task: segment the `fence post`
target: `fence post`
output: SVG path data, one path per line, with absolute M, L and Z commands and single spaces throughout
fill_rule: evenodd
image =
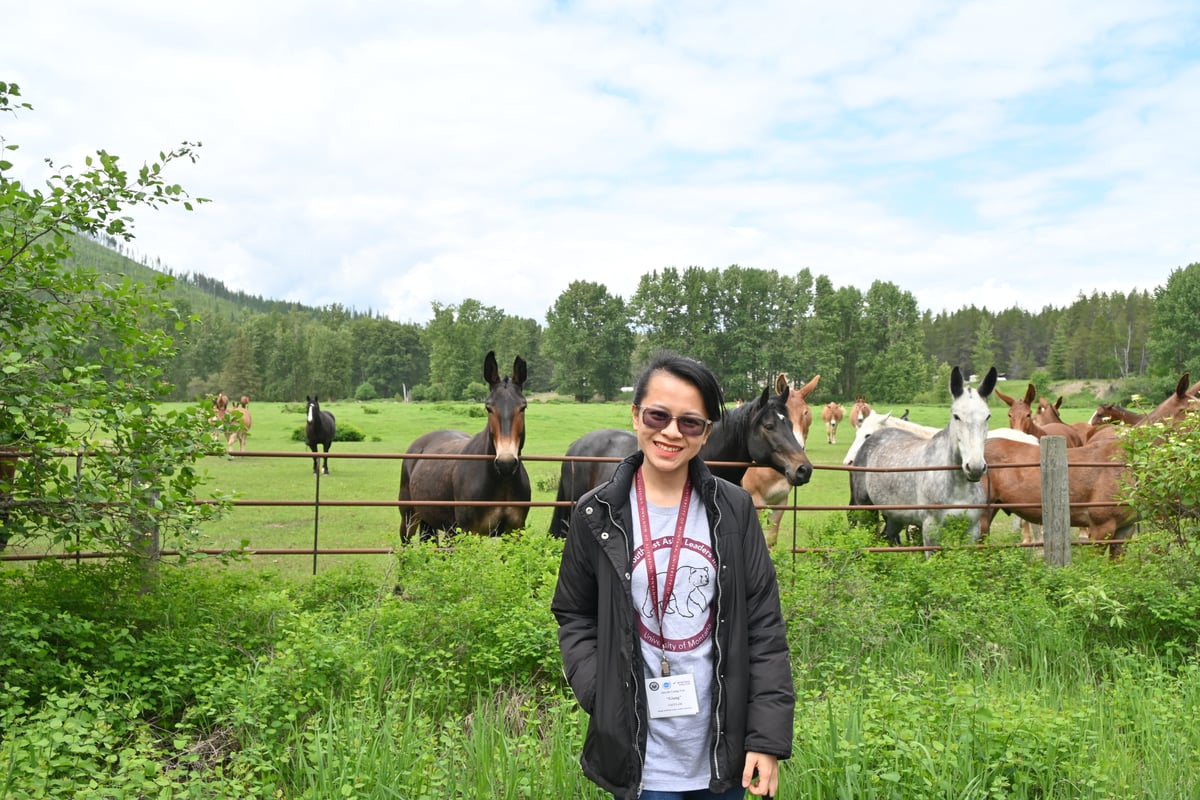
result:
M 1068 566 L 1071 561 L 1071 536 L 1069 484 L 1069 474 L 1066 450 L 1066 439 L 1062 436 L 1043 436 L 1040 441 L 1041 479 L 1044 549 L 1044 556 L 1047 563 L 1054 566 Z

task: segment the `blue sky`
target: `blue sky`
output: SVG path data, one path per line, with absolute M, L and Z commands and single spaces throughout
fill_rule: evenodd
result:
M 929 309 L 1067 306 L 1080 292 L 1154 290 L 1176 269 L 1200 260 L 1200 6 L 1193 1 L 806 2 L 345 2 L 43 2 L 7 9 L 0 80 L 17 82 L 36 110 L 0 120 L 0 137 L 18 145 L 16 173 L 33 184 L 45 180 L 42 158 L 74 166 L 101 147 L 136 165 L 185 140 L 203 142 L 199 162 L 172 170 L 169 178 L 213 202 L 190 214 L 174 210 L 137 214 L 135 250 L 180 272 L 199 272 L 268 298 L 371 309 L 400 321 L 428 321 L 432 303 L 455 304 L 468 297 L 538 322 L 572 280 L 596 281 L 628 299 L 642 274 L 666 267 L 741 265 L 792 274 L 803 268 L 864 290 L 877 278 L 893 282 Z

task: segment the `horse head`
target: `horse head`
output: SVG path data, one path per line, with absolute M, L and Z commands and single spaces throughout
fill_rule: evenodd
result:
M 803 444 L 797 439 L 789 422 L 788 407 L 790 388 L 785 385 L 784 391 L 774 396 L 770 395 L 770 387 L 764 387 L 762 394 L 749 408 L 749 421 L 746 433 L 747 450 L 753 462 L 771 467 L 785 476 L 792 486 L 803 485 L 811 479 L 813 467 L 806 454 Z
M 843 464 L 848 466 L 853 464 L 861 447 L 872 434 L 881 428 L 886 426 L 892 415 L 889 411 L 887 414 L 873 414 L 865 418 L 856 429 L 855 438 L 843 459 Z
M 952 398 L 950 422 L 947 429 L 952 446 L 960 461 L 962 470 L 969 481 L 979 481 L 987 471 L 985 450 L 990 412 L 986 399 L 994 390 L 997 378 L 997 372 L 994 366 L 990 368 L 978 390 L 964 386 L 961 370 L 956 366 L 951 370 L 950 387 Z
M 489 351 L 484 360 L 483 373 L 491 391 L 485 402 L 487 411 L 489 436 L 495 457 L 493 463 L 496 470 L 503 475 L 515 475 L 520 467 L 520 457 L 525 441 L 525 414 L 527 402 L 523 394 L 523 385 L 527 377 L 527 364 L 519 355 L 514 361 L 511 377 L 501 377 L 494 351 Z
M 798 387 L 790 387 L 786 373 L 779 373 L 776 380 L 775 387 L 778 394 L 787 398 L 786 404 L 788 411 L 787 416 L 791 421 L 794 435 L 801 446 L 806 446 L 807 435 L 811 427 L 812 419 L 812 413 L 806 399 L 816 387 L 820 378 L 819 374 L 813 377 L 808 383 Z
M 1031 433 L 1034 426 L 1032 411 L 1032 402 L 1036 394 L 1036 390 L 1033 384 L 1029 382 L 1025 395 L 1021 397 L 1011 397 L 998 390 L 995 391 L 996 396 L 1009 406 L 1008 418 L 1010 428 L 1026 433 Z

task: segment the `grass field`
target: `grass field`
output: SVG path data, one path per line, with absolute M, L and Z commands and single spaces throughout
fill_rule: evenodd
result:
M 401 461 L 378 458 L 356 458 L 352 455 L 402 454 L 414 438 L 433 429 L 454 428 L 474 434 L 483 428 L 482 404 L 359 402 L 349 401 L 322 406 L 335 414 L 340 425 L 352 425 L 366 435 L 362 442 L 334 442 L 330 464 L 331 474 L 320 479 L 320 501 L 395 502 L 398 492 Z M 526 412 L 527 438 L 524 451 L 535 502 L 553 502 L 561 463 L 536 457 L 559 457 L 581 434 L 603 427 L 629 428 L 628 402 L 586 404 L 533 401 Z M 241 500 L 312 501 L 317 487 L 308 458 L 237 457 L 231 460 L 213 457 L 204 462 L 211 489 L 232 492 Z M 251 549 L 305 549 L 313 546 L 315 513 L 311 506 L 237 506 L 229 517 L 205 529 L 201 547 L 230 548 L 247 540 Z M 396 507 L 329 507 L 321 508 L 318 530 L 320 548 L 389 548 L 397 545 L 400 514 Z M 817 469 L 810 483 L 793 492 L 796 506 L 844 505 L 848 498 L 847 474 L 837 467 L 853 439 L 854 429 L 843 421 L 836 446 L 827 443 L 819 418 L 808 435 L 808 454 Z M 293 433 L 304 426 L 303 404 L 255 403 L 247 452 L 307 453 L 303 442 L 293 440 Z M 831 516 L 844 521 L 841 511 L 801 511 L 783 520 L 778 547 L 806 544 L 810 531 L 828 529 Z M 947 406 L 909 406 L 910 420 L 937 427 L 947 423 Z M 311 570 L 311 557 L 277 555 L 256 557 L 279 564 L 286 570 Z M 531 528 L 547 529 L 552 508 L 532 507 L 527 521 Z M 1007 425 L 1006 406 L 993 399 L 992 428 Z M 323 565 L 374 556 L 334 555 L 319 557 Z M 1090 409 L 1064 409 L 1067 422 L 1088 417 Z M 1005 537 L 1011 526 L 997 524 L 995 536 Z M 904 407 L 876 409 L 903 413 Z

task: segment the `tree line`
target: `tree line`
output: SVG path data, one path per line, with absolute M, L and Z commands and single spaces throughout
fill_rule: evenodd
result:
M 628 300 L 611 292 L 602 282 L 572 281 L 547 311 L 544 324 L 468 298 L 457 304 L 434 303 L 432 320 L 424 324 L 394 322 L 375 312 L 358 312 L 336 304 L 320 308 L 248 296 L 205 276 L 175 275 L 175 301 L 187 322 L 176 338 L 180 355 L 164 368 L 174 386 L 173 399 L 186 400 L 217 392 L 286 402 L 314 393 L 329 399 L 479 400 L 487 391 L 478 369 L 482 353 L 494 349 L 503 364 L 520 354 L 531 364 L 527 392 L 553 392 L 584 401 L 616 398 L 656 348 L 671 348 L 703 360 L 715 368 L 731 400 L 752 397 L 780 370 L 800 381 L 821 374 L 817 398 L 841 400 L 862 394 L 879 402 L 940 401 L 950 364 L 981 375 L 990 366 L 1017 378 L 1115 380 L 1155 393 L 1186 369 L 1200 375 L 1200 332 L 1194 309 L 1200 308 L 1200 262 L 1175 270 L 1165 285 L 1146 291 L 1080 294 L 1070 306 L 1030 311 L 1015 307 L 996 312 L 974 306 L 936 313 L 919 310 L 914 294 L 888 281 L 876 280 L 865 292 L 805 269 L 790 275 L 758 268 L 666 268 L 645 274 Z M 137 267 L 107 247 L 80 248 L 79 258 L 92 263 L 118 258 Z

